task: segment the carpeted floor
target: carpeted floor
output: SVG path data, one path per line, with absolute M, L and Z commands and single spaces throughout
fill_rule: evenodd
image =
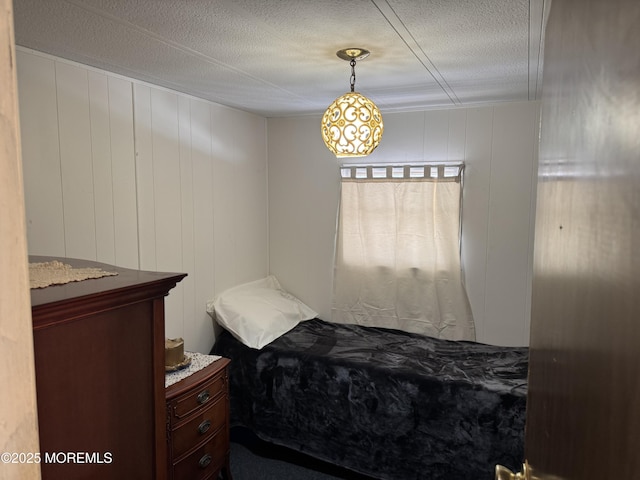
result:
M 337 467 L 282 447 L 271 445 L 261 441 L 250 432 L 239 427 L 231 428 L 231 470 L 234 480 L 373 480 L 368 477 Z

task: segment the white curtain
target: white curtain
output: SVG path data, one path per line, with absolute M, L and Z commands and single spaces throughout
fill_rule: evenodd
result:
M 398 329 L 451 340 L 475 340 L 475 330 L 472 316 L 461 275 L 459 245 L 461 184 L 461 166 L 455 170 L 457 176 L 445 177 L 442 169 L 426 167 L 422 178 L 414 176 L 407 167 L 396 175 L 392 168 L 377 171 L 370 167 L 365 170 L 343 169 L 343 174 L 334 278 L 334 295 L 331 321 Z

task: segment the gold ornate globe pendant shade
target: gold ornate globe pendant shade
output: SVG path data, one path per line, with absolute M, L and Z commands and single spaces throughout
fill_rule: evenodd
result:
M 363 95 L 355 91 L 355 69 L 356 61 L 368 57 L 370 52 L 361 48 L 348 48 L 337 52 L 338 57 L 350 61 L 351 69 L 351 91 L 335 99 L 323 115 L 321 129 L 324 142 L 328 149 L 338 157 L 361 157 L 369 155 L 379 145 L 383 132 L 383 122 L 381 113 L 375 103 Z

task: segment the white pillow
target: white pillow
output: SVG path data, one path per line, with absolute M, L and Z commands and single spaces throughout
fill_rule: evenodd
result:
M 260 349 L 293 328 L 301 321 L 308 320 L 316 317 L 317 313 L 295 297 L 282 289 L 277 279 L 272 275 L 263 279 L 234 287 L 223 292 L 207 304 L 207 312 L 224 328 L 240 341 L 251 348 Z

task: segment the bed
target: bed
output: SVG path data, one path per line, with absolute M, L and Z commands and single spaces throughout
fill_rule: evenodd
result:
M 331 323 L 315 318 L 297 324 L 294 328 L 258 349 L 246 346 L 225 330 L 219 336 L 211 352 L 231 359 L 229 375 L 232 425 L 247 427 L 261 439 L 375 478 L 400 480 L 417 479 L 493 480 L 497 463 L 519 471 L 524 457 L 524 432 L 529 349 L 491 346 L 473 342 L 446 341 L 396 330 Z

